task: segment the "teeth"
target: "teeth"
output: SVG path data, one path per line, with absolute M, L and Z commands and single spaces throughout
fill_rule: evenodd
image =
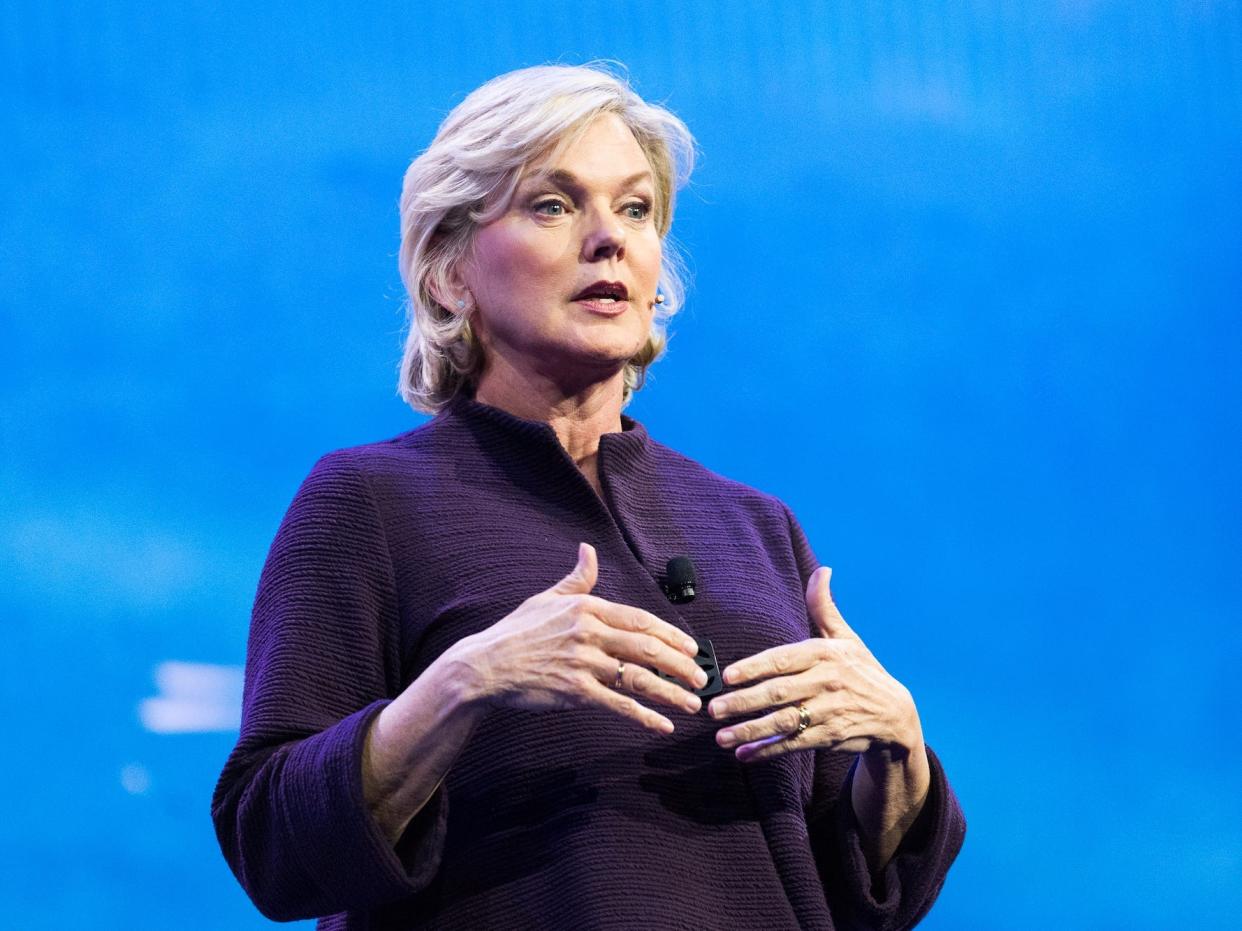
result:
M 616 299 L 611 297 L 602 297 L 598 299 L 601 303 L 612 303 L 616 302 Z

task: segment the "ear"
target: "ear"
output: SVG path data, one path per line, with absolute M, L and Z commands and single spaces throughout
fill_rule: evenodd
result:
M 428 290 L 436 302 L 451 314 L 464 314 L 472 308 L 473 302 L 468 290 L 463 287 L 452 287 L 429 281 L 427 285 Z
M 438 304 L 453 314 L 466 314 L 474 307 L 473 297 L 463 274 L 462 263 L 458 260 L 444 275 L 433 273 L 426 279 L 426 288 Z

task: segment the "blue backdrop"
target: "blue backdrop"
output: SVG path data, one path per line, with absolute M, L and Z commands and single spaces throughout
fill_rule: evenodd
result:
M 208 811 L 211 788 L 234 738 L 249 607 L 267 545 L 296 486 L 321 452 L 402 432 L 420 421 L 394 397 L 402 294 L 395 264 L 400 175 L 453 103 L 494 73 L 546 61 L 622 60 L 645 95 L 666 101 L 696 131 L 704 156 L 673 227 L 696 272 L 688 308 L 675 322 L 671 350 L 630 410 L 659 438 L 725 474 L 782 496 L 802 519 L 850 622 L 913 695 L 967 813 L 970 834 L 926 928 L 1226 928 L 1242 909 L 1242 756 L 1237 739 L 1242 608 L 1239 379 L 1242 231 L 1242 12 L 1227 2 L 603 3 L 593 0 L 456 4 L 46 4 L 20 0 L 0 14 L 0 481 L 5 751 L 0 894 L 13 928 L 263 928 L 217 851 Z

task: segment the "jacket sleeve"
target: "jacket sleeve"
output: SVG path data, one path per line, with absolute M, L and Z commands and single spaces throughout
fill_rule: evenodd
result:
M 929 794 L 919 815 L 902 840 L 891 860 L 878 875 L 872 875 L 863 850 L 861 830 L 852 808 L 852 782 L 859 760 L 858 756 L 823 750 L 815 751 L 814 774 L 810 805 L 807 812 L 808 832 L 827 900 L 839 927 L 887 931 L 911 928 L 929 912 L 963 843 L 966 821 L 937 756 L 926 746 L 931 776 Z M 819 564 L 798 522 L 786 507 L 794 555 L 804 587 Z
M 222 852 L 244 889 L 262 913 L 275 920 L 291 920 L 377 906 L 422 889 L 438 870 L 446 824 L 447 800 L 442 786 L 411 823 L 394 850 L 364 804 L 361 758 L 370 722 L 401 690 L 396 588 L 383 524 L 364 472 L 347 451 L 327 455 L 316 464 L 294 498 L 267 556 L 253 610 L 247 652 L 241 734 L 223 769 L 212 799 L 212 816 Z
M 863 852 L 861 832 L 851 805 L 851 789 L 859 758 L 855 756 L 844 781 L 840 782 L 839 763 L 829 752 L 816 751 L 814 793 L 828 795 L 839 785 L 831 804 L 808 815 L 808 830 L 825 892 L 839 927 L 888 931 L 912 928 L 927 914 L 937 898 L 948 871 L 964 841 L 965 821 L 936 754 L 926 747 L 931 774 L 930 792 L 917 819 L 907 832 L 892 859 L 878 875 L 873 876 Z

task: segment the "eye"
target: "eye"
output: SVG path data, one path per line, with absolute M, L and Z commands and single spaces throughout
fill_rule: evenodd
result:
M 557 217 L 564 216 L 566 212 L 566 205 L 560 199 L 552 198 L 546 198 L 537 201 L 532 205 L 532 209 L 535 213 L 551 217 Z
M 641 220 L 645 219 L 650 215 L 651 209 L 650 204 L 645 201 L 633 201 L 625 205 L 623 209 L 625 214 L 629 219 L 636 220 Z

